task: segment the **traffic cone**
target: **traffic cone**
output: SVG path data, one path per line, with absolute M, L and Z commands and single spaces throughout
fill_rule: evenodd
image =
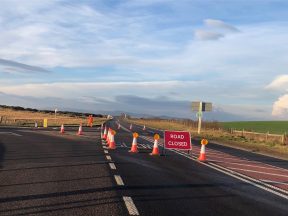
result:
M 149 154 L 151 155 L 159 155 L 158 141 L 160 137 L 158 134 L 155 134 L 154 137 L 154 143 L 152 153 Z
M 110 137 L 111 135 L 109 145 L 109 149 L 116 149 L 116 144 L 115 143 L 114 136 L 116 133 L 113 129 L 110 134 L 111 134 Z
M 103 128 L 103 124 L 101 124 L 100 135 L 102 140 L 103 136 L 103 132 L 102 134 Z
M 146 126 L 144 124 L 143 129 L 144 132 L 146 130 Z
M 110 135 L 111 131 L 111 127 L 110 129 L 109 127 L 107 136 L 106 140 L 107 146 L 109 146 L 110 140 L 111 133 Z
M 131 131 L 133 127 L 131 123 L 129 128 Z
M 62 124 L 60 129 L 60 133 L 63 134 L 64 134 L 65 130 L 64 132 L 64 124 Z
M 78 130 L 77 135 L 83 135 L 82 124 L 83 123 L 81 123 Z
M 136 133 L 133 133 L 133 140 L 131 148 L 132 149 L 128 152 L 134 153 L 138 153 L 137 142 L 138 133 L 134 132 Z
M 201 146 L 200 155 L 198 159 L 199 161 L 203 162 L 207 161 L 206 160 L 205 145 L 202 144 Z
M 102 139 L 105 140 L 107 137 L 107 128 L 106 125 L 104 130 Z

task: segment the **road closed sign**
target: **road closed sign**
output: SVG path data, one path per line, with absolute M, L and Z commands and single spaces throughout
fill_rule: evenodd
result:
M 165 148 L 170 149 L 191 150 L 192 148 L 190 134 L 189 132 L 175 131 L 165 131 L 164 134 L 164 140 Z

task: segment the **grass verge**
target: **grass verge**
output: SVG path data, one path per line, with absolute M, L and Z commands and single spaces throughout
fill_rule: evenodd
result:
M 186 126 L 185 125 L 167 120 L 160 120 L 158 119 L 154 120 L 148 119 L 150 120 L 142 119 L 129 119 L 127 122 L 141 125 L 145 125 L 148 127 L 164 130 L 189 131 L 192 137 L 197 139 L 205 138 L 217 144 L 228 146 L 236 148 L 266 155 L 283 159 L 288 160 L 288 145 L 282 145 L 277 143 L 269 142 L 261 142 L 251 139 L 239 136 L 234 135 L 222 130 L 215 130 L 211 129 L 202 131 L 200 137 L 197 133 L 197 129 Z

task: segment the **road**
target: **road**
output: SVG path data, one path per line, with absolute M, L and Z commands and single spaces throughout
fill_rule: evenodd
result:
M 69 128 L 64 135 L 59 134 L 58 130 L 28 129 L 0 129 L 0 215 L 138 215 L 268 215 L 288 215 L 287 185 L 288 181 L 287 169 L 287 161 L 279 160 L 209 143 L 207 149 L 208 163 L 200 163 L 195 159 L 199 153 L 199 141 L 193 140 L 193 150 L 189 154 L 185 152 L 167 151 L 165 156 L 150 156 L 153 141 L 152 136 L 156 131 L 162 136 L 162 132 L 147 128 L 144 132 L 141 126 L 133 125 L 132 131 L 128 130 L 130 124 L 120 121 L 121 127 L 118 131 L 116 120 L 107 122 L 107 126 L 116 130 L 115 140 L 117 148 L 112 150 L 107 149 L 105 142 L 100 140 L 100 128 L 84 128 L 84 136 L 75 135 L 77 128 Z M 132 134 L 135 130 L 139 133 L 138 143 L 139 153 L 135 154 L 129 153 L 132 141 Z

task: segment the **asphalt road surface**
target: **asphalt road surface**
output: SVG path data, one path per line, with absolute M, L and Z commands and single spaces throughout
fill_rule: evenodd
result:
M 65 134 L 59 134 L 59 128 L 46 130 L 42 129 L 24 129 L 18 128 L 0 129 L 0 215 L 202 215 L 288 215 L 288 207 L 287 186 L 288 182 L 287 161 L 262 156 L 213 144 L 207 146 L 208 163 L 199 163 L 196 159 L 199 148 L 197 141 L 193 141 L 193 152 L 166 151 L 166 156 L 151 156 L 153 141 L 153 133 L 158 132 L 162 137 L 162 132 L 147 128 L 144 132 L 141 126 L 133 125 L 133 129 L 129 130 L 129 124 L 120 121 L 121 128 L 117 129 L 116 120 L 108 121 L 106 125 L 116 130 L 115 140 L 117 149 L 113 150 L 107 149 L 106 143 L 100 139 L 100 127 L 84 128 L 84 135 L 80 136 L 76 135 L 77 128 L 66 129 Z M 133 131 L 139 131 L 138 143 L 139 153 L 133 154 L 128 152 L 131 147 Z

